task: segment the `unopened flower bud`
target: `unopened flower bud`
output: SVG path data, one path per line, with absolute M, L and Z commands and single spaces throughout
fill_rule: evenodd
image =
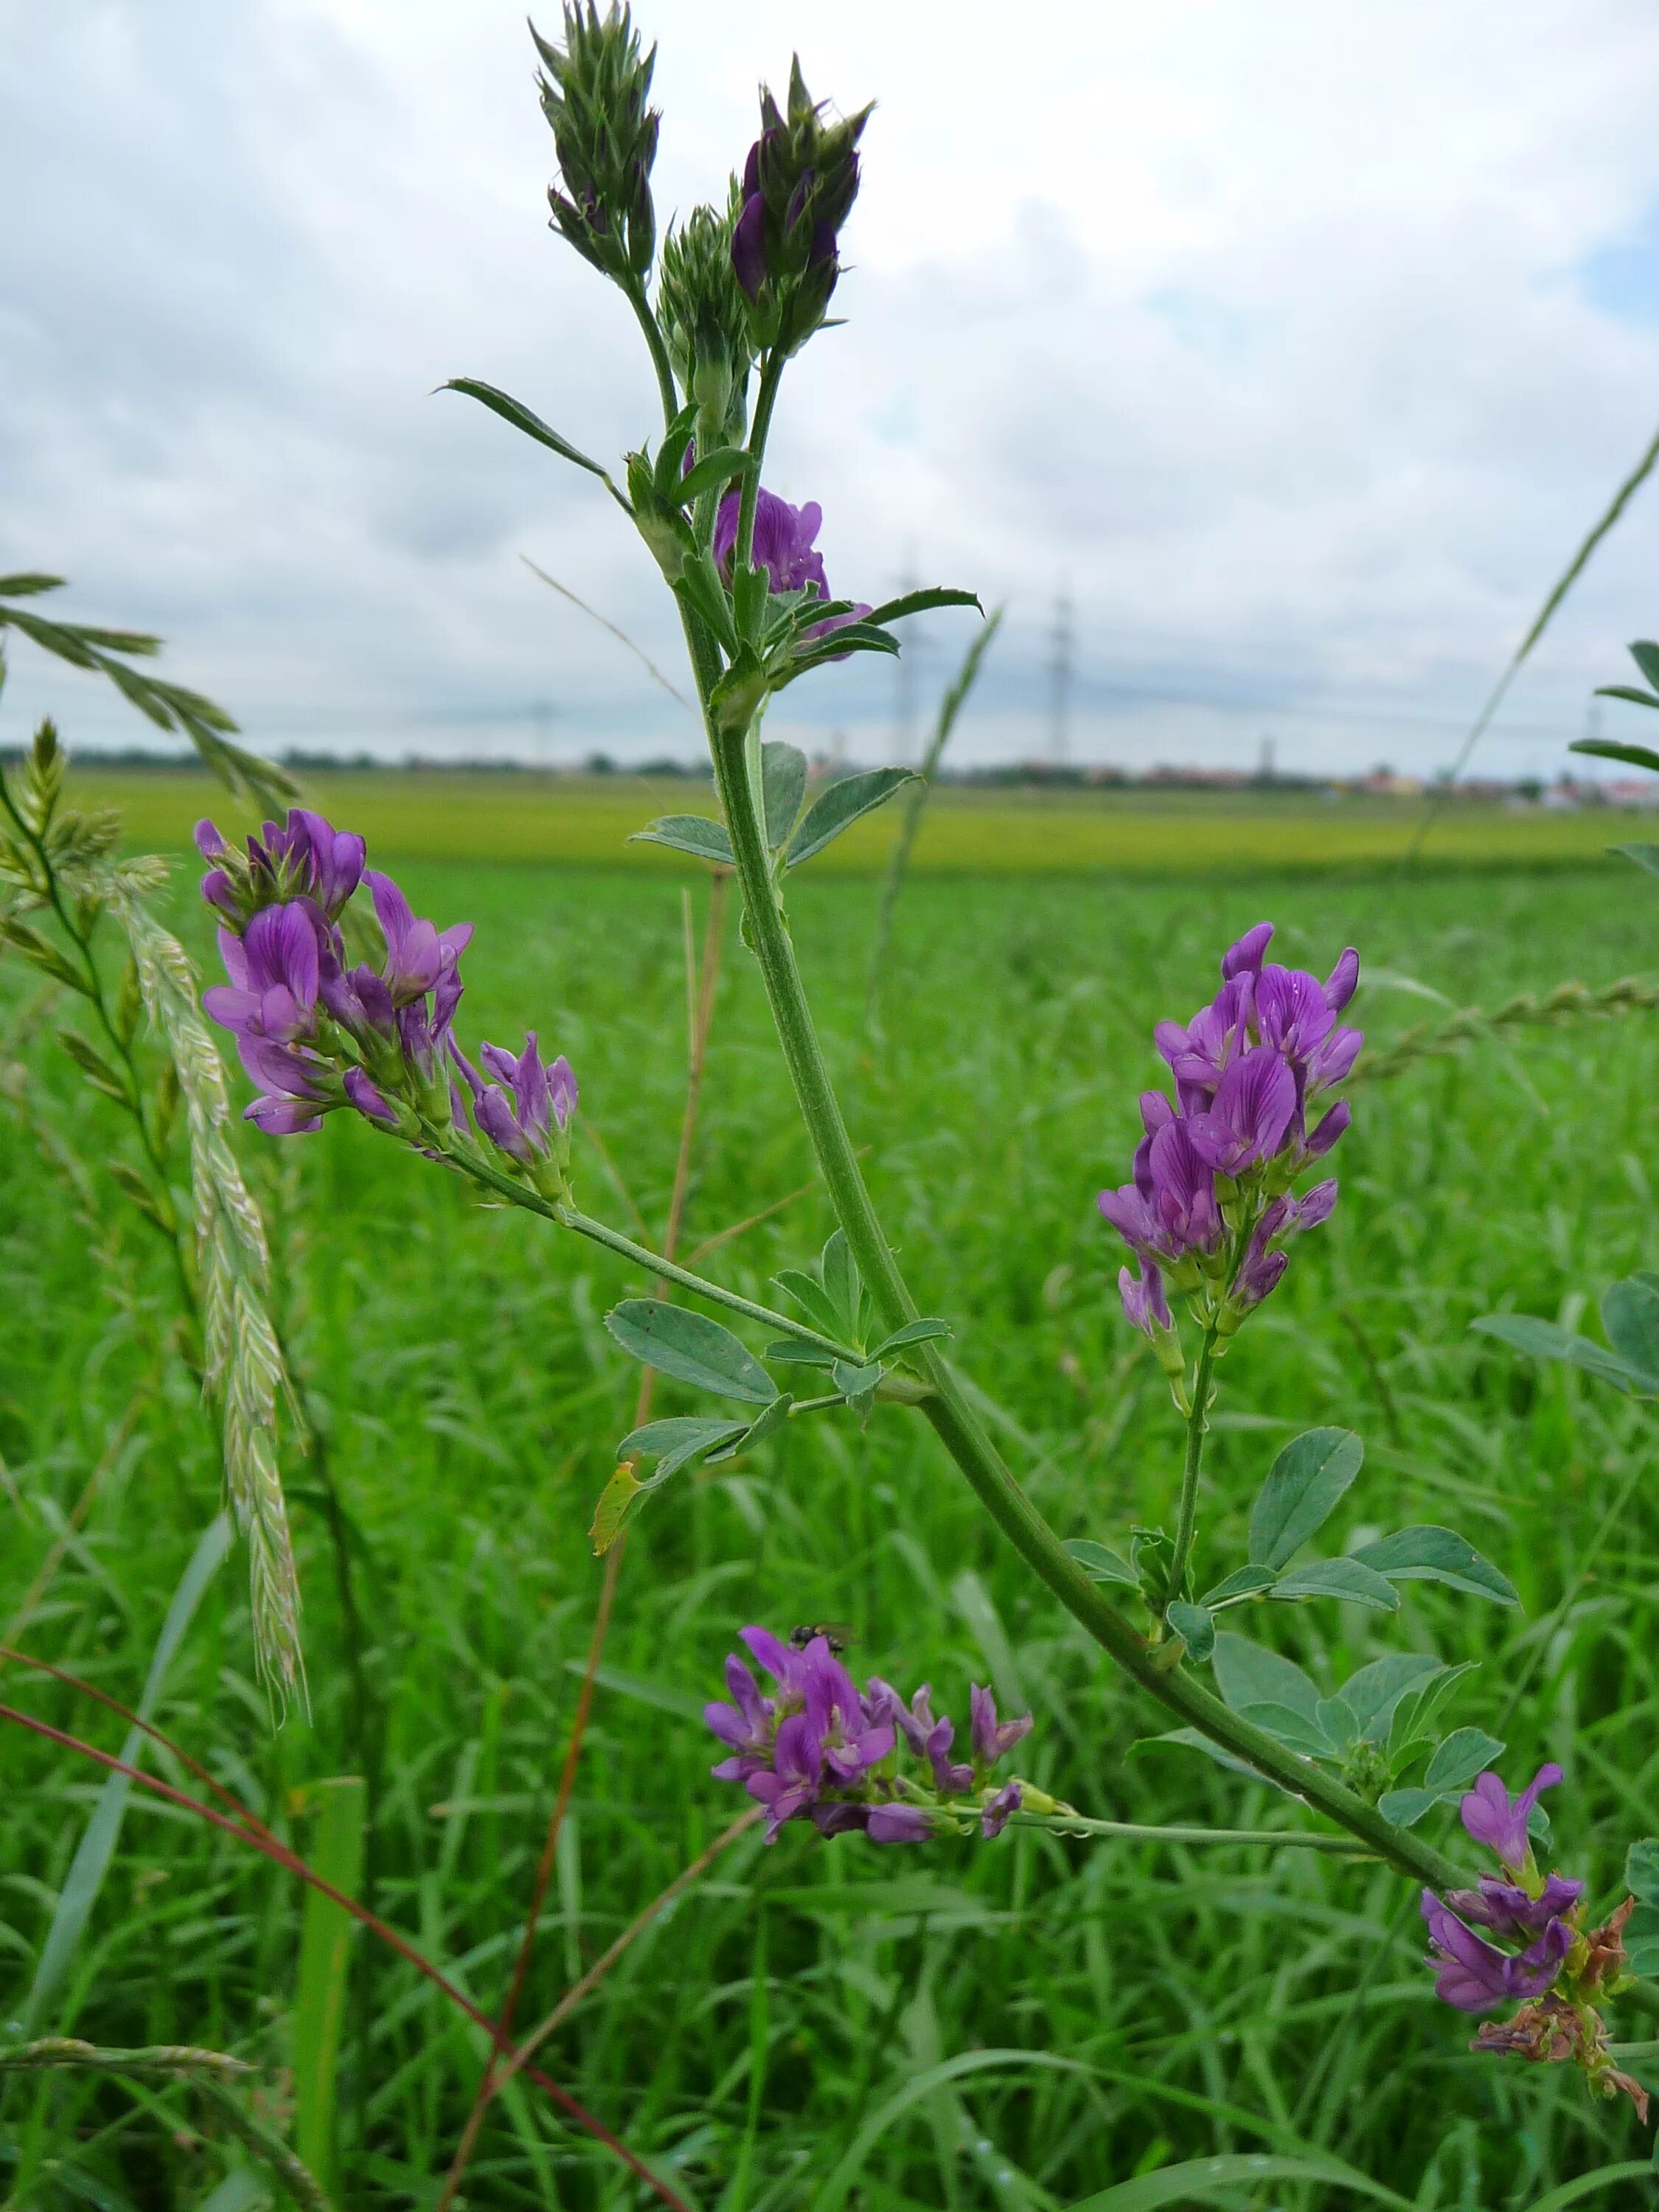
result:
M 732 264 L 748 304 L 750 327 L 755 343 L 788 354 L 797 351 L 822 324 L 839 275 L 839 234 L 856 197 L 859 183 L 858 143 L 872 109 L 868 106 L 838 122 L 827 124 L 806 90 L 797 58 L 792 65 L 787 112 L 781 112 L 769 89 L 762 88 L 762 133 L 750 151 L 742 182 L 742 204 L 732 238 Z
M 643 277 L 655 257 L 655 228 L 649 178 L 656 151 L 659 117 L 647 104 L 656 49 L 643 54 L 627 7 L 612 1 L 601 17 L 594 0 L 568 0 L 564 9 L 562 49 L 531 33 L 547 71 L 540 80 L 541 104 L 552 133 L 564 190 L 549 187 L 553 226 L 594 266 L 624 284 Z

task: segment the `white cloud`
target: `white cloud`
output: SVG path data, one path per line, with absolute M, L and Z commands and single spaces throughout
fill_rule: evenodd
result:
M 1271 727 L 1283 759 L 1327 766 L 1441 761 L 1558 570 L 1659 418 L 1659 275 L 1640 276 L 1659 195 L 1659 20 L 1642 0 L 1191 0 L 1054 8 L 1033 19 L 975 0 L 853 0 L 831 12 L 783 0 L 667 0 L 647 16 L 661 45 L 661 211 L 708 196 L 751 136 L 755 77 L 782 78 L 794 43 L 816 93 L 879 100 L 839 306 L 851 317 L 791 371 L 769 481 L 823 503 L 831 578 L 870 596 L 912 567 L 1013 603 L 964 750 L 1023 752 L 1043 743 L 1046 638 L 1062 580 L 1078 608 L 1074 753 L 1120 759 L 1246 757 Z M 603 457 L 652 431 L 653 392 L 623 304 L 548 234 L 542 195 L 551 161 L 518 6 L 505 0 L 152 0 L 20 1 L 0 94 L 9 205 L 28 210 L 0 240 L 1 559 L 70 574 L 77 611 L 161 629 L 178 673 L 224 696 L 258 743 L 522 751 L 547 701 L 556 750 L 640 753 L 690 742 L 691 726 L 614 645 L 528 575 L 520 550 L 580 590 L 668 664 L 677 627 L 649 561 L 596 487 L 435 384 L 464 372 L 506 386 Z M 1554 767 L 1594 683 L 1619 678 L 1625 638 L 1658 628 L 1659 488 L 1613 538 L 1516 691 L 1493 763 Z M 890 744 L 891 675 L 853 664 L 782 702 L 872 757 Z M 52 697 L 82 738 L 130 738 L 112 703 L 18 657 L 11 713 Z M 925 696 L 964 633 L 939 620 L 917 658 Z

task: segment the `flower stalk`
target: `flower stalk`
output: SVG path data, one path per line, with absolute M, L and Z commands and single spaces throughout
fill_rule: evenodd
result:
M 932 1345 L 921 1345 L 915 1354 L 933 1391 L 921 1407 L 957 1468 L 1014 1548 L 1097 1644 L 1137 1682 L 1185 1722 L 1343 1826 L 1401 1872 L 1437 1887 L 1462 1880 L 1455 1863 L 1409 1832 L 1398 1829 L 1354 1792 L 1237 1714 L 1183 1669 L 1169 1670 L 1157 1649 L 1123 1617 L 1071 1557 L 1000 1456 L 947 1364 Z M 920 1315 L 872 1205 L 823 1054 L 769 867 L 763 829 L 744 760 L 744 741 L 720 732 L 701 665 L 694 664 L 751 940 L 797 1101 L 840 1224 L 884 1326 L 896 1329 Z

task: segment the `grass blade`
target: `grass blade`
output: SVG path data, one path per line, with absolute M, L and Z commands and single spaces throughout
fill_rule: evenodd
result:
M 294 2031 L 295 2145 L 300 2159 L 331 2194 L 334 2186 L 334 2142 L 337 2055 L 348 1990 L 353 1920 L 331 1899 L 313 1887 L 306 1895 Z M 345 1896 L 356 1897 L 361 1881 L 364 1844 L 365 1784 L 361 1777 L 341 1777 L 314 1784 L 318 1820 L 311 1863 L 321 1878 Z
M 64 1981 L 113 1857 L 131 1784 L 129 1776 L 112 1771 L 105 1782 L 61 1891 L 22 2012 L 24 2036 L 32 2035 Z M 230 1547 L 233 1534 L 228 1516 L 222 1511 L 203 1533 L 177 1588 L 155 1648 L 137 1713 L 148 1722 L 159 1699 L 173 1658 L 208 1586 Z M 146 1738 L 137 1728 L 130 1730 L 119 1754 L 124 1765 L 133 1765 L 142 1754 Z

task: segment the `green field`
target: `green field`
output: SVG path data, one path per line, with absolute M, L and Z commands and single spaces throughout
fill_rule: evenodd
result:
M 550 2071 L 704 2212 L 1047 2212 L 1184 2159 L 1336 2156 L 1425 2212 L 1567 2202 L 1550 2191 L 1616 2161 L 1644 2159 L 1627 2106 L 1593 2106 L 1569 2069 L 1469 2056 L 1468 2023 L 1433 1998 L 1415 1899 L 1396 1876 L 1289 1853 L 1195 1853 L 1018 1833 L 884 1852 L 798 1828 L 738 1845 L 548 2045 Z M 1343 943 L 1458 1006 L 1646 969 L 1659 917 L 1645 878 L 1493 863 L 1586 859 L 1627 831 L 1603 817 L 1453 814 L 1434 849 L 1487 865 L 1410 878 L 1370 866 L 1399 849 L 1409 811 L 944 794 L 901 909 L 884 1045 L 862 1026 L 875 884 L 807 876 L 793 899 L 800 954 L 867 1170 L 924 1309 L 951 1319 L 1015 1465 L 1066 1535 L 1168 1516 L 1179 1439 L 1143 1341 L 1122 1323 L 1094 1193 L 1126 1172 L 1154 1023 L 1208 996 L 1220 949 L 1266 912 L 1287 956 L 1323 971 Z M 603 1314 L 641 1278 L 549 1225 L 472 1205 L 451 1176 L 333 1121 L 240 1150 L 272 1218 L 283 1316 L 325 1464 L 286 1456 L 304 1588 L 311 1705 L 273 1729 L 255 1681 L 239 1549 L 185 1640 L 156 1715 L 304 1851 L 307 1784 L 359 1768 L 385 1727 L 384 1787 L 374 1808 L 380 1909 L 486 2006 L 500 2002 L 568 1729 L 599 1571 L 584 1534 L 638 1375 L 605 1334 Z M 1478 1668 L 1458 1720 L 1507 1736 L 1511 1778 L 1559 1757 L 1559 1857 L 1617 1893 L 1626 1844 L 1659 1828 L 1659 1489 L 1640 1483 L 1626 1523 L 1601 1540 L 1610 1497 L 1652 1462 L 1652 1414 L 1567 1370 L 1539 1372 L 1468 1331 L 1471 1318 L 1504 1304 L 1555 1317 L 1632 1267 L 1657 1265 L 1659 1036 L 1650 1016 L 1477 1045 L 1357 1092 L 1342 1198 L 1226 1364 L 1204 1541 L 1236 1544 L 1267 1458 L 1297 1428 L 1329 1422 L 1364 1436 L 1368 1466 L 1334 1524 L 1333 1548 L 1402 1521 L 1449 1521 L 1514 1579 L 1520 1615 L 1420 1584 L 1382 1625 L 1332 1604 L 1249 1617 L 1325 1680 L 1401 1642 Z M 740 1806 L 698 1717 L 739 1624 L 845 1620 L 860 1669 L 962 1708 L 971 1678 L 1036 1715 L 1024 1771 L 1088 1812 L 1139 1821 L 1277 1817 L 1261 1789 L 1179 1750 L 1136 1747 L 1163 1726 L 997 1540 L 930 1433 L 912 1415 L 878 1407 L 866 1432 L 828 1419 L 678 1483 L 639 1520 L 524 2016 L 535 2019 Z M 102 1164 L 123 1142 L 119 1116 L 80 1085 L 15 963 L 0 966 L 0 1627 L 130 1703 L 215 1496 L 209 1432 L 169 1347 L 167 1273 Z M 508 1042 L 527 1024 L 575 1063 L 588 1135 L 578 1143 L 579 1195 L 592 1212 L 659 1232 L 672 1180 L 682 1097 L 685 987 L 679 883 L 654 872 L 491 867 L 489 860 L 614 861 L 627 828 L 689 798 L 686 786 L 318 778 L 308 796 L 369 831 L 422 913 L 475 922 L 460 1030 Z M 189 2042 L 252 2060 L 288 2111 L 300 1905 L 295 1884 L 254 1856 L 137 1794 L 52 2027 L 113 2045 Z M 187 2093 L 14 2077 L 0 2101 L 0 2161 L 30 2208 L 257 2205 L 264 2186 Z M 483 2041 L 395 1959 L 361 1947 L 339 2070 L 343 2202 L 428 2207 L 466 2116 Z M 690 1245 L 804 1190 L 705 1264 L 751 1297 L 830 1225 L 734 927 L 716 1011 L 686 1239 Z M 0 1735 L 0 2019 L 32 1974 L 99 1778 L 43 1741 Z M 610 2207 L 649 2201 L 530 2088 L 494 2108 L 465 2201 L 475 2207 Z M 187 778 L 103 777 L 138 846 L 175 847 L 208 799 Z M 113 1717 L 10 1667 L 0 1695 L 112 1749 Z M 1343 2185 L 1242 2182 L 1229 2202 L 1346 2212 L 1370 2201 Z M 1399 988 L 1362 990 L 1356 1017 L 1379 1038 L 1436 1010 Z M 367 1626 L 355 1682 L 341 1563 Z M 1651 2182 L 1597 2184 L 1592 2202 L 1651 2203 Z M 889 830 L 848 839 L 845 866 L 869 866 Z M 1642 2040 L 1655 2008 L 1620 2006 L 1615 2033 Z M 325 1478 L 348 1516 L 331 1544 Z
M 914 857 L 918 872 L 974 875 L 1293 871 L 1391 865 L 1403 854 L 1420 817 L 1420 800 L 1348 796 L 1328 800 L 1304 793 L 1121 789 L 1056 790 L 943 786 L 933 794 Z M 715 811 L 710 787 L 686 779 L 341 771 L 311 777 L 309 799 L 333 819 L 361 827 L 380 853 L 402 860 L 544 862 L 695 872 L 696 865 L 653 846 L 626 843 L 630 834 L 663 813 Z M 1601 807 L 1572 813 L 1459 801 L 1442 812 L 1425 849 L 1434 865 L 1584 865 L 1614 843 L 1644 836 L 1642 817 Z M 135 845 L 180 848 L 202 813 L 234 820 L 219 786 L 196 771 L 88 769 L 73 780 L 81 801 L 119 805 Z M 892 805 L 853 828 L 811 866 L 820 873 L 869 874 L 882 866 L 898 823 Z

